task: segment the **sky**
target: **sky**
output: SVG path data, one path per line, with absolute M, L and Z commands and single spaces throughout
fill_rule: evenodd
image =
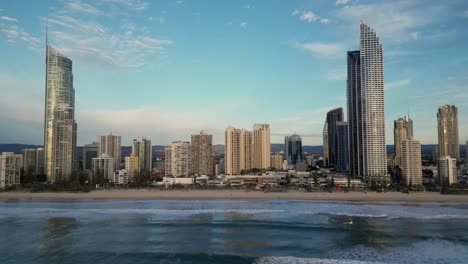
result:
M 439 1 L 435 0 L 370 1 L 364 0 L 265 0 L 255 1 L 169 0 L 98 0 L 88 1 L 40 0 L 2 0 L 0 6 L 0 143 L 43 144 L 45 73 L 45 21 L 48 17 L 49 43 L 73 61 L 74 86 L 76 93 L 76 120 L 78 124 L 78 145 L 86 144 L 109 132 L 122 136 L 122 145 L 129 145 L 133 138 L 146 135 L 154 144 L 162 145 L 177 140 L 190 141 L 190 135 L 205 129 L 211 133 L 215 144 L 224 143 L 224 129 L 230 125 L 251 130 L 255 123 L 270 123 L 272 143 L 282 143 L 285 135 L 297 133 L 303 136 L 303 145 L 321 145 L 325 112 L 340 106 L 346 111 L 346 51 L 359 49 L 359 24 L 361 20 L 374 28 L 382 43 L 384 55 L 386 138 L 388 144 L 393 144 L 393 120 L 408 114 L 414 120 L 414 136 L 424 144 L 437 143 L 437 110 L 440 105 L 454 104 L 458 107 L 460 143 L 468 141 L 468 2 L 464 0 Z

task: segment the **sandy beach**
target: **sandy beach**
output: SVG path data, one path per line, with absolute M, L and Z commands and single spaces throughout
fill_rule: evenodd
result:
M 311 193 L 296 191 L 292 191 L 280 193 L 266 193 L 258 191 L 230 190 L 166 190 L 144 189 L 137 189 L 117 190 L 98 190 L 87 193 L 47 192 L 42 193 L 16 192 L 4 192 L 0 193 L 0 201 L 15 200 L 89 200 L 101 199 L 144 200 L 156 200 L 160 199 L 169 200 L 201 200 L 224 199 L 248 200 L 251 199 L 274 199 L 297 200 L 359 201 L 372 202 L 394 201 L 407 202 L 468 202 L 468 195 L 443 195 L 434 192 L 414 193 L 408 194 L 393 192 L 383 193 L 369 192 L 365 193 L 357 192 L 350 192 L 346 193 L 340 192 L 329 193 L 323 192 L 311 192 Z

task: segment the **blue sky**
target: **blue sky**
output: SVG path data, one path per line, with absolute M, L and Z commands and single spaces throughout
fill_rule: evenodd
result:
M 24 0 L 5 0 L 0 3 L 0 143 L 21 143 L 42 144 L 45 70 L 45 17 L 49 17 L 49 42 L 73 60 L 79 145 L 95 141 L 99 135 L 111 131 L 122 136 L 123 145 L 128 145 L 133 137 L 148 136 L 154 144 L 165 144 L 175 140 L 189 140 L 191 135 L 203 129 L 213 133 L 215 143 L 224 143 L 224 128 L 230 125 L 251 129 L 254 123 L 267 123 L 271 125 L 272 143 L 281 143 L 284 135 L 296 132 L 302 135 L 305 145 L 318 145 L 322 143 L 323 122 L 327 111 L 340 106 L 346 109 L 346 51 L 358 49 L 359 23 L 361 19 L 375 29 L 383 44 L 384 54 L 387 143 L 393 143 L 393 120 L 409 113 L 414 121 L 415 136 L 423 143 L 437 143 L 436 114 L 439 105 L 456 104 L 459 110 L 460 142 L 468 141 L 468 2 L 461 0 L 442 1 L 414 0 L 393 1 L 335 0 L 282 1 L 278 0 L 249 1 L 173 0 L 168 1 L 122 0 L 69 1 L 57 0 L 28 1 Z

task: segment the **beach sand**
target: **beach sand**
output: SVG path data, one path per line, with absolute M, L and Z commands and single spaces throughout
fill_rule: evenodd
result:
M 33 193 L 19 191 L 13 192 L 0 192 L 0 201 L 13 200 L 94 200 L 98 199 L 109 200 L 115 199 L 130 200 L 208 200 L 222 199 L 237 200 L 262 199 L 267 200 L 273 199 L 296 200 L 357 201 L 372 202 L 395 201 L 404 202 L 468 202 L 468 195 L 443 195 L 433 192 L 424 192 L 407 194 L 395 192 L 382 193 L 372 192 L 363 193 L 359 192 L 335 192 L 331 193 L 323 192 L 312 192 L 290 191 L 281 193 L 277 192 L 266 193 L 259 191 L 231 190 L 167 190 L 145 189 L 126 189 L 120 190 L 113 189 L 109 190 L 97 190 L 87 193 L 56 192 Z

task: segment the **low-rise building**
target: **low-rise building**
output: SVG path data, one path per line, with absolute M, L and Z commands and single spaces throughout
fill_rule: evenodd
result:
M 18 155 L 11 152 L 3 152 L 0 156 L 0 188 L 10 187 L 14 185 L 20 184 L 21 169 L 23 165 L 23 159 L 22 155 Z
M 123 169 L 122 169 L 114 172 L 113 183 L 117 185 L 124 185 L 128 184 L 129 177 L 128 174 L 127 170 Z

